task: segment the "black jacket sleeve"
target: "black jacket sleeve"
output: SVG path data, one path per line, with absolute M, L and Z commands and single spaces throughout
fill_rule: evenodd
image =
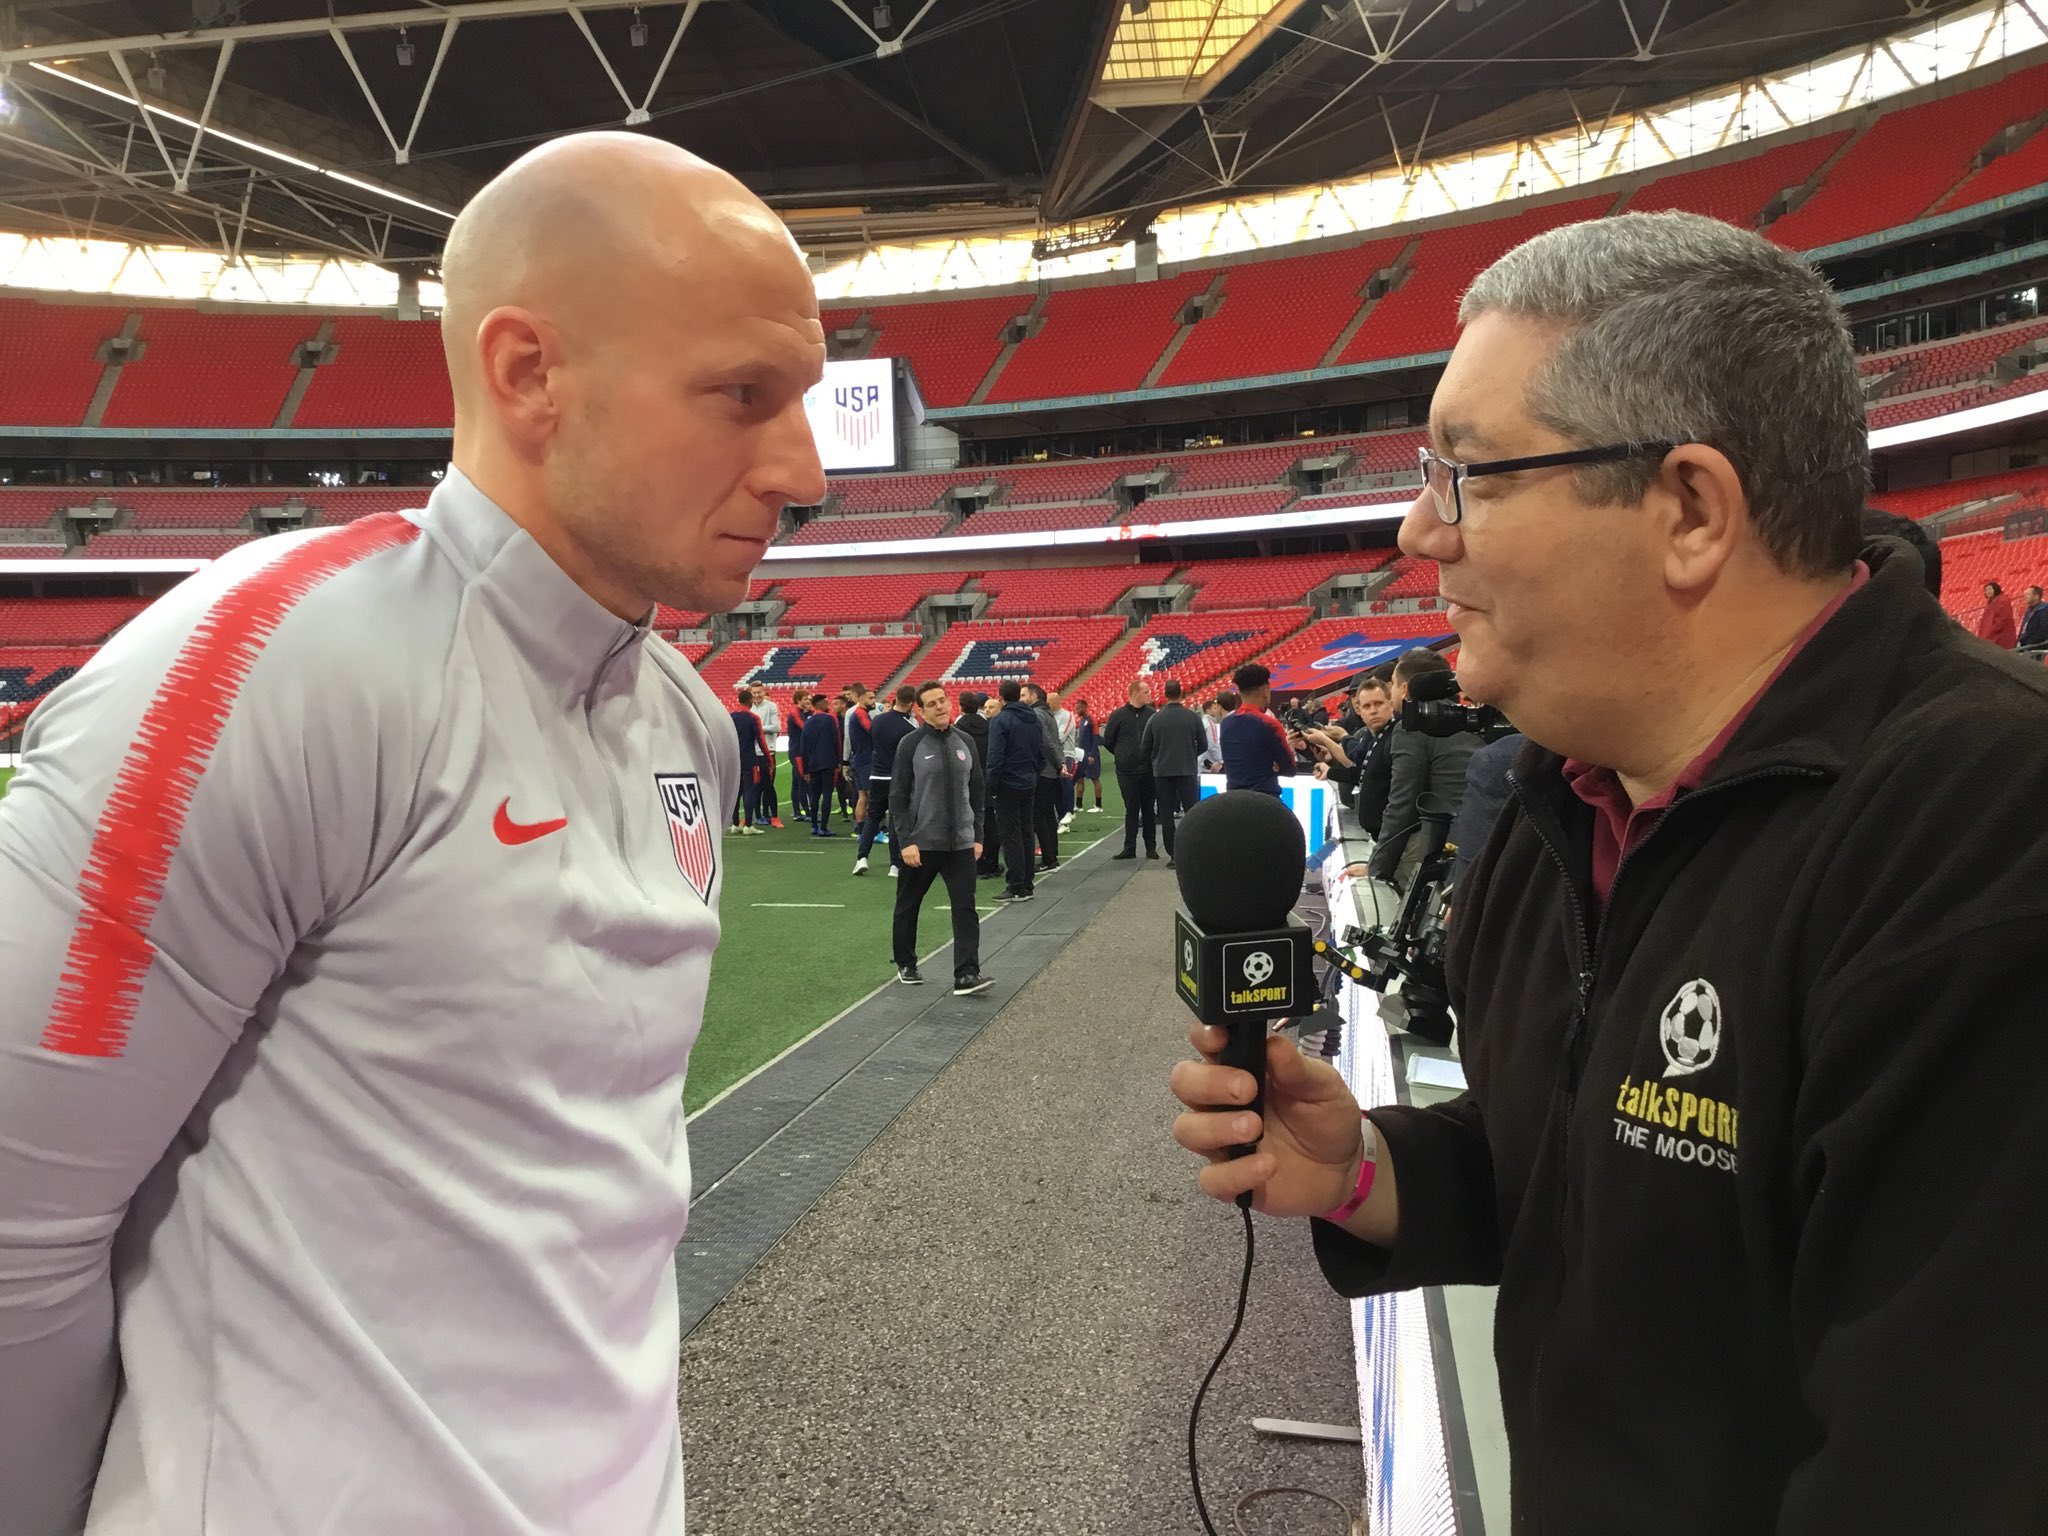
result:
M 887 815 L 892 844 L 900 845 L 904 839 L 904 829 L 914 818 L 916 742 L 918 733 L 914 731 L 902 738 L 897 747 L 891 767 Z
M 1391 767 L 1391 747 L 1399 727 L 1389 726 L 1376 740 L 1360 772 L 1356 811 L 1361 827 L 1367 834 L 1377 838 L 1384 823 L 1384 813 L 1390 789 Z
M 1122 759 L 1119 744 L 1130 718 L 1127 705 L 1113 711 L 1102 728 L 1099 739 L 1099 746 L 1113 755 L 1121 767 Z
M 2042 1475 L 2036 1459 L 2011 1454 L 2018 1425 L 2043 1426 L 2038 1386 L 2048 1375 L 2048 1335 L 2039 1326 L 2042 1278 L 2048 1267 L 2048 1135 L 2048 1060 L 2040 1053 L 2039 940 L 2048 916 L 2037 899 L 2023 911 L 1962 933 L 1931 926 L 1917 943 L 1813 997 L 1809 1057 L 1795 1111 L 1806 1213 L 1792 1269 L 1792 1343 L 1805 1399 L 1819 1421 L 1818 1449 L 1791 1475 L 1779 1517 L 1780 1536 L 1831 1536 L 1847 1528 L 1880 1529 L 1888 1506 L 1914 1507 L 1928 1466 L 1941 1466 L 1945 1526 L 1961 1532 L 2039 1528 Z
M 1378 838 L 1369 864 L 1373 877 L 1385 881 L 1392 877 L 1416 823 L 1419 797 L 1429 782 L 1431 738 L 1402 730 L 1393 735 L 1388 754 L 1390 760 L 1389 787 L 1380 821 Z

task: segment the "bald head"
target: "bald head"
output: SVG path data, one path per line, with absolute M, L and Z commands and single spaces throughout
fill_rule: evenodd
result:
M 470 201 L 450 232 L 443 256 L 443 337 L 459 417 L 476 388 L 478 327 L 486 316 L 504 305 L 528 309 L 574 335 L 597 336 L 632 323 L 636 306 L 647 302 L 647 287 L 692 260 L 702 267 L 780 256 L 801 266 L 802 257 L 781 221 L 735 177 L 688 151 L 659 139 L 623 132 L 593 132 L 556 139 L 519 158 Z
M 787 504 L 821 500 L 825 487 L 801 398 L 822 373 L 825 349 L 813 285 L 803 256 L 776 215 L 732 176 L 675 145 L 638 134 L 603 132 L 564 137 L 523 156 L 470 201 L 451 232 L 443 259 L 443 333 L 455 403 L 455 463 L 592 595 L 622 617 L 639 617 L 652 602 L 719 612 L 738 601 Z

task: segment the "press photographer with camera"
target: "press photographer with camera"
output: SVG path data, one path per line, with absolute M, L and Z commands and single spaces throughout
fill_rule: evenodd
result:
M 2039 668 L 1965 634 L 1942 613 L 1903 543 L 1858 540 L 1869 463 L 1863 399 L 1847 328 L 1824 276 L 1750 231 L 1669 212 L 1567 224 L 1515 248 L 1476 278 L 1459 307 L 1462 332 L 1433 400 L 1423 488 L 1400 529 L 1404 552 L 1438 562 L 1467 693 L 1504 711 L 1529 734 L 1507 805 L 1460 896 L 1446 963 L 1470 1091 L 1443 1106 L 1359 1109 L 1335 1070 L 1270 1040 L 1263 1116 L 1247 1116 L 1252 1077 L 1204 1059 L 1175 1067 L 1176 1140 L 1207 1158 L 1201 1188 L 1277 1216 L 1308 1216 L 1326 1278 L 1347 1296 L 1438 1284 L 1498 1284 L 1495 1348 L 1511 1457 L 1515 1527 L 1588 1536 L 2039 1530 L 2048 1495 L 2039 1384 L 2047 1377 L 2048 1055 L 2040 1050 L 2038 937 L 2047 921 L 2048 687 Z M 1196 1030 L 1198 1052 L 1221 1049 L 1220 1031 Z
M 1352 689 L 1348 712 L 1328 730 L 1304 732 L 1309 748 L 1319 764 L 1317 775 L 1338 785 L 1340 798 L 1348 808 L 1353 804 L 1364 769 L 1392 722 L 1393 706 L 1387 682 L 1370 673 Z M 1350 730 L 1341 729 L 1350 721 Z
M 1424 796 L 1432 796 L 1454 815 L 1463 800 L 1467 763 L 1480 745 L 1480 737 L 1466 730 L 1444 737 L 1405 728 L 1397 715 L 1387 742 L 1389 788 L 1369 867 L 1372 877 L 1404 890 L 1412 880 L 1424 849 L 1414 835 L 1420 827 L 1420 807 Z M 1404 697 L 1415 678 L 1431 672 L 1449 675 L 1450 665 L 1438 651 L 1417 648 L 1404 654 L 1396 664 L 1397 687 Z

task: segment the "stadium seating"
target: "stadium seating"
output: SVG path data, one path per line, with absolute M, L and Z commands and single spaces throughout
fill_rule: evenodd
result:
M 1969 206 L 2048 182 L 2048 126 L 2037 130 L 2020 145 L 1971 174 L 1934 206 L 1933 213 Z
M 49 692 L 89 660 L 98 647 L 0 647 L 0 740 L 7 739 Z
M 1019 506 L 1001 505 L 971 514 L 952 530 L 954 537 L 1103 526 L 1111 521 L 1120 509 L 1116 504 L 1105 501 Z
M 1158 699 L 1158 683 L 1168 678 L 1178 679 L 1190 693 L 1212 683 L 1248 659 L 1261 654 L 1300 628 L 1312 616 L 1307 608 L 1296 607 L 1273 610 L 1245 610 L 1201 614 L 1177 613 L 1155 616 L 1103 662 L 1098 670 L 1079 681 L 1080 690 L 1097 703 L 1123 701 L 1133 680 L 1142 675 L 1155 681 L 1154 694 Z
M 267 428 L 273 426 L 299 370 L 293 351 L 314 336 L 320 322 L 317 315 L 235 314 L 162 308 L 145 311 L 139 333 L 144 355 L 123 367 L 102 420 L 109 427 Z
M 1380 599 L 1396 599 L 1434 596 L 1438 594 L 1438 565 L 1433 561 L 1403 556 L 1391 561 L 1392 579 L 1374 595 Z
M 1380 300 L 1338 358 L 1340 364 L 1448 350 L 1455 341 L 1457 300 L 1476 274 L 1512 247 L 1550 228 L 1601 216 L 1613 202 L 1612 196 L 1577 199 L 1435 230 L 1424 236 L 1411 259 L 1411 270 L 1404 283 Z
M 1037 681 L 1047 688 L 1064 688 L 1129 630 L 1125 620 L 1115 615 L 1083 618 L 982 620 L 959 623 L 949 627 L 928 656 L 926 674 L 952 685 L 979 686 L 987 692 L 1006 679 Z
M 910 365 L 926 406 L 947 407 L 967 404 L 1001 351 L 1003 325 L 1029 307 L 1030 299 L 1013 295 L 974 299 L 959 299 L 899 305 L 879 305 L 869 309 L 869 323 L 880 331 L 872 354 L 904 358 Z
M 1199 588 L 1191 607 L 1196 611 L 1300 604 L 1306 601 L 1311 591 L 1338 574 L 1367 574 L 1387 563 L 1390 551 L 1379 550 L 1247 560 L 1205 562 L 1187 568 L 1178 578 Z
M 57 559 L 64 558 L 68 551 L 62 544 L 0 542 L 0 562 Z
M 2002 128 L 2034 117 L 2048 98 L 2048 65 L 2036 65 L 1990 85 L 1886 112 L 1841 155 L 1811 198 L 1769 226 L 1771 239 L 1794 250 L 1814 249 L 1869 232 L 1900 226 L 1921 217 L 1969 176 L 1973 159 Z
M 892 684 L 924 640 L 916 635 L 863 638 L 777 641 L 751 640 L 734 643 L 710 656 L 699 669 L 701 677 L 723 698 L 729 698 L 742 677 L 761 682 L 786 712 L 794 686 L 838 688 L 848 682 L 865 682 L 879 691 Z
M 1171 574 L 1171 567 L 1121 565 L 1067 569 L 1000 570 L 981 573 L 977 587 L 992 596 L 983 618 L 1012 618 L 1051 615 L 1101 615 L 1108 611 L 1134 587 L 1162 582 Z
M 1371 508 L 1376 516 L 1387 511 L 1398 513 L 1408 505 L 1416 492 L 1412 489 L 1404 493 L 1398 490 L 1377 489 L 1369 491 L 1348 491 L 1328 492 L 1300 498 L 1289 507 L 1289 511 L 1308 511 L 1338 509 Z
M 308 523 L 323 525 L 345 524 L 375 513 L 416 510 L 424 507 L 433 490 L 431 485 L 391 489 L 274 489 L 266 494 L 264 505 L 277 505 L 288 495 L 295 495 L 309 505 Z
M 841 514 L 881 511 L 919 511 L 932 508 L 944 492 L 957 486 L 979 486 L 987 477 L 983 472 L 969 470 L 938 473 L 852 475 L 828 481 L 830 492 L 838 498 L 833 512 Z
M 1418 469 L 1417 450 L 1428 443 L 1428 432 L 1423 429 L 1406 429 L 1329 440 L 1327 446 L 1330 451 L 1351 451 L 1354 461 L 1353 474 L 1415 473 Z
M 116 489 L 108 494 L 116 507 L 133 511 L 132 527 L 138 529 L 223 529 L 247 527 L 251 510 L 261 498 L 259 492 L 243 489 L 228 491 L 194 490 Z
M 1661 175 L 1639 187 L 1631 196 L 1625 209 L 1635 212 L 1679 210 L 1707 215 L 1744 228 L 1756 228 L 1766 205 L 1780 193 L 1803 184 L 1851 135 L 1846 129 L 1768 149 L 1722 165 Z
M 959 591 L 971 572 L 926 573 L 799 578 L 781 581 L 776 594 L 788 605 L 777 622 L 780 626 L 865 622 L 890 622 L 908 619 L 925 596 Z
M 1895 366 L 1903 365 L 1905 372 L 1893 382 L 1888 394 L 1899 397 L 1989 377 L 1996 360 L 2040 337 L 2048 336 L 2048 320 L 2038 320 L 1977 332 L 1955 340 L 1923 347 L 1908 353 L 1894 354 Z
M 1174 493 L 1268 485 L 1280 482 L 1294 464 L 1302 458 L 1321 451 L 1321 444 L 1296 440 L 1277 444 L 1191 453 L 1165 461 L 1174 474 L 1171 488 Z
M 1370 644 L 1410 639 L 1433 639 L 1450 632 L 1440 615 L 1404 615 L 1392 617 L 1353 616 L 1318 619 L 1257 659 L 1277 673 L 1284 667 L 1331 651 L 1348 639 Z M 1353 661 L 1330 668 L 1330 680 L 1337 683 L 1360 669 Z
M 446 427 L 452 425 L 452 400 L 438 324 L 416 321 L 397 321 L 365 316 L 337 318 L 330 339 L 336 350 L 335 361 L 317 369 L 290 425 L 300 429 Z
M 831 517 L 814 519 L 782 541 L 785 545 L 815 545 L 875 541 L 910 541 L 935 537 L 944 530 L 950 519 L 944 515 L 899 517 Z
M 149 605 L 150 599 L 134 597 L 49 597 L 33 599 L 0 599 L 0 647 L 97 645 Z
M 33 529 L 52 528 L 61 510 L 68 507 L 89 504 L 98 493 L 89 488 L 66 489 L 9 488 L 0 490 L 0 528 L 17 529 Z
M 1993 580 L 2000 582 L 2006 597 L 2017 600 L 2026 585 L 2048 585 L 2048 534 L 2008 541 L 1996 530 L 1944 539 L 1940 545 L 1943 562 L 1942 603 L 1952 615 L 1973 629 L 1984 607 L 1983 583 Z
M 1138 389 L 1179 327 L 1178 316 L 1187 301 L 1207 287 L 1213 274 L 1199 270 L 1145 283 L 1121 282 L 1105 287 L 1057 290 L 1047 299 L 1040 331 L 1019 345 L 996 379 L 987 399 L 993 403 Z
M 23 426 L 76 426 L 83 421 L 105 370 L 96 355 L 101 343 L 120 332 L 127 312 L 118 307 L 47 304 L 29 299 L 5 298 L 0 303 L 0 421 Z
M 1123 521 L 1136 524 L 1160 524 L 1215 519 L 1262 517 L 1278 511 L 1293 499 L 1295 493 L 1287 487 L 1184 495 L 1169 494 L 1150 497 L 1130 512 Z
M 1395 263 L 1408 238 L 1395 236 L 1348 249 L 1246 263 L 1226 269 L 1220 308 L 1197 323 L 1158 381 L 1167 387 L 1317 367 L 1362 303 L 1364 288 L 1375 273 Z
M 1065 462 L 1013 464 L 992 468 L 987 472 L 1004 486 L 1007 499 L 1021 503 L 1046 503 L 1102 499 L 1115 481 L 1125 475 L 1147 472 L 1163 461 L 1156 455 Z
M 150 533 L 115 532 L 97 535 L 71 558 L 81 561 L 108 559 L 214 559 L 256 536 L 244 533 Z

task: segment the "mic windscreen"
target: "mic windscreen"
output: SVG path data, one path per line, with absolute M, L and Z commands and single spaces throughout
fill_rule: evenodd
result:
M 1454 673 L 1448 670 L 1423 672 L 1408 681 L 1408 698 L 1420 701 L 1433 701 L 1457 698 L 1459 691 L 1458 683 Z
M 1278 797 L 1251 790 L 1235 790 L 1202 799 L 1179 820 L 1175 836 L 1175 866 L 1182 902 L 1189 916 L 1203 930 L 1218 933 L 1259 931 L 1281 927 L 1301 895 L 1307 848 L 1302 825 Z

